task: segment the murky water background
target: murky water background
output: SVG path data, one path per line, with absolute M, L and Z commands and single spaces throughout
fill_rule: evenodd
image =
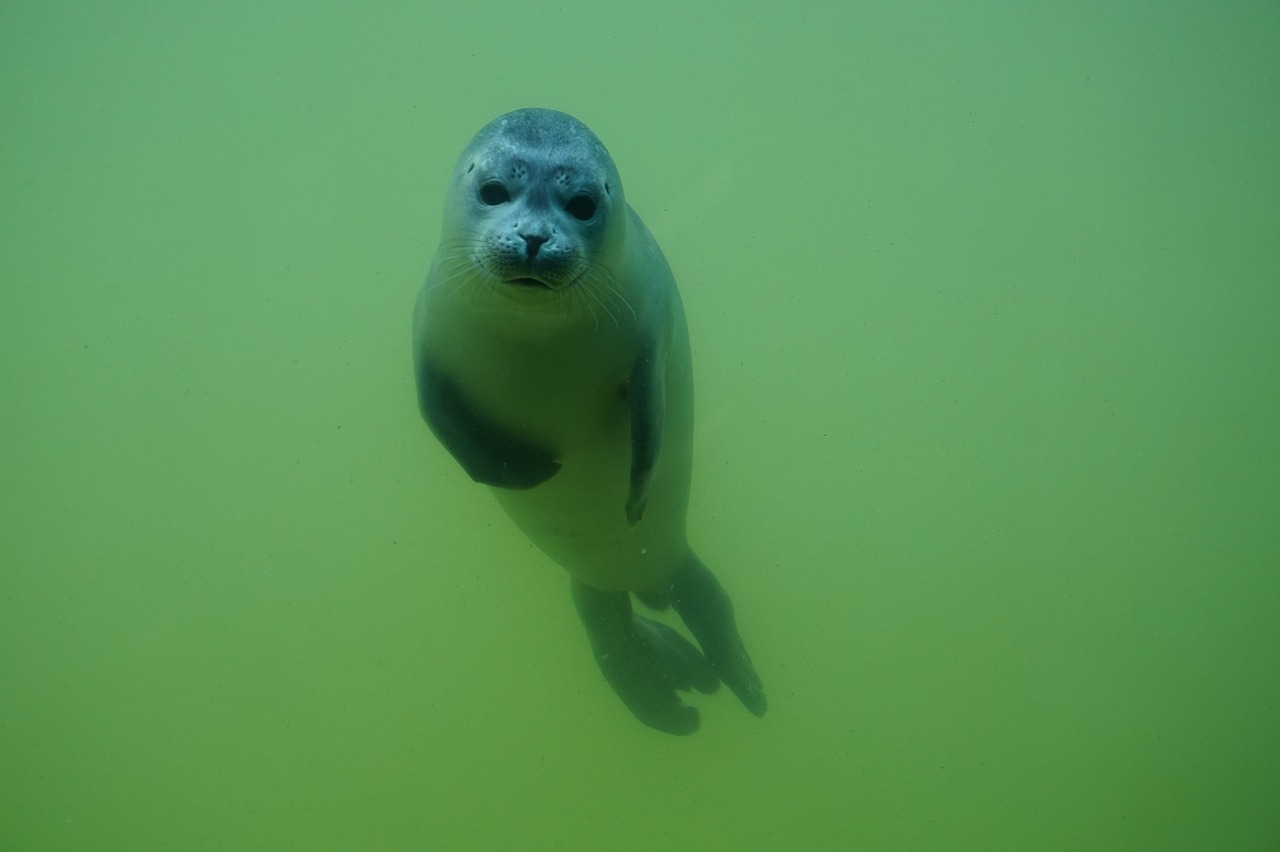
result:
M 785 15 L 769 4 L 495 5 L 223 3 L 213 7 L 9 2 L 0 9 L 0 554 L 0 850 L 338 849 L 1274 849 L 1280 841 L 1280 557 L 1280 209 L 1280 8 L 1266 3 L 1053 6 L 828 3 Z M 732 593 L 772 708 L 757 722 L 725 694 L 701 700 L 703 731 L 684 741 L 635 724 L 594 668 L 562 575 L 513 530 L 485 490 L 471 485 L 417 419 L 408 354 L 409 310 L 435 242 L 445 178 L 469 135 L 497 113 L 526 104 L 567 109 L 610 145 L 632 201 L 662 242 L 681 283 L 694 339 L 699 408 L 691 535 Z

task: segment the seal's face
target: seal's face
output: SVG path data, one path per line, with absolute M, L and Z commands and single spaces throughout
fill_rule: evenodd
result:
M 560 290 L 571 286 L 585 274 L 598 244 L 608 210 L 599 199 L 608 197 L 602 185 L 572 167 L 518 156 L 491 157 L 470 166 L 462 188 L 471 206 L 476 239 L 473 259 L 489 275 L 506 285 Z
M 593 133 L 571 116 L 550 110 L 530 109 L 511 112 L 491 122 L 474 137 L 458 161 L 446 202 L 441 241 L 431 275 L 433 300 L 467 305 L 469 310 L 512 321 L 512 330 L 526 330 L 533 313 L 558 322 L 586 321 L 596 326 L 612 317 L 614 325 L 630 307 L 613 270 L 622 262 L 629 216 L 613 159 Z
M 457 191 L 467 227 L 473 261 L 484 273 L 504 286 L 559 291 L 575 286 L 596 267 L 616 205 L 610 179 L 611 163 L 594 137 L 578 133 L 577 121 L 558 122 L 559 114 L 539 111 L 536 122 L 519 113 L 503 117 L 479 134 L 460 162 Z

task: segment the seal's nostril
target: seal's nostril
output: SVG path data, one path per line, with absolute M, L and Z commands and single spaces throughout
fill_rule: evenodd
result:
M 530 259 L 534 258 L 537 254 L 540 247 L 550 239 L 546 236 L 529 234 L 521 234 L 522 239 L 526 242 L 527 254 Z

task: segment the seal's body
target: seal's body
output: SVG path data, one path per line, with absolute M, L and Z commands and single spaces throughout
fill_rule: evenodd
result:
M 472 139 L 455 171 L 446 202 L 441 243 L 419 296 L 414 319 L 414 356 L 421 411 L 430 428 L 473 479 L 488 484 L 512 519 L 529 538 L 571 574 L 575 600 L 603 673 L 636 716 L 659 730 L 690 734 L 698 725 L 697 711 L 680 703 L 674 689 L 712 690 L 722 678 L 758 716 L 766 709 L 763 691 L 737 634 L 728 597 L 687 545 L 685 526 L 692 451 L 692 380 L 686 323 L 674 278 L 654 238 L 625 200 L 613 161 L 595 135 L 569 115 L 546 110 L 521 110 L 496 119 Z M 629 591 L 655 607 L 672 603 L 702 647 L 702 654 L 672 629 L 632 613 Z

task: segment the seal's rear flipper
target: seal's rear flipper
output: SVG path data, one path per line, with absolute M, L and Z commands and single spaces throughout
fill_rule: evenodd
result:
M 634 614 L 628 592 L 603 592 L 572 579 L 573 599 L 588 636 L 596 661 L 609 684 L 635 716 L 646 725 L 670 734 L 685 735 L 694 733 L 700 724 L 698 710 L 680 702 L 675 690 L 697 689 L 703 692 L 713 692 L 718 686 L 719 678 L 698 649 L 670 627 Z
M 673 606 L 701 646 L 706 658 L 719 676 L 730 688 L 750 712 L 759 717 L 767 711 L 767 701 L 760 678 L 756 673 L 736 628 L 731 600 L 715 577 L 690 550 L 683 566 L 672 579 L 671 598 Z

